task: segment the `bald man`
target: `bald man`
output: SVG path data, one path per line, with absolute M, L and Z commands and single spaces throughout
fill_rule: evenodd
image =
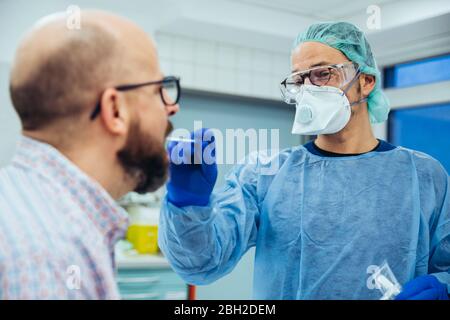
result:
M 127 226 L 127 216 L 114 200 L 133 190 L 141 193 L 155 190 L 166 181 L 168 161 L 164 146 L 165 140 L 172 127 L 168 117 L 178 112 L 179 79 L 175 77 L 162 77 L 154 44 L 144 31 L 129 21 L 107 13 L 95 11 L 84 11 L 81 16 L 81 29 L 69 30 L 66 26 L 65 14 L 57 14 L 41 19 L 25 37 L 17 50 L 10 77 L 10 93 L 14 107 L 20 118 L 24 130 L 11 165 L 0 171 L 0 298 L 5 299 L 118 299 L 119 295 L 114 279 L 113 249 L 115 242 L 123 236 Z

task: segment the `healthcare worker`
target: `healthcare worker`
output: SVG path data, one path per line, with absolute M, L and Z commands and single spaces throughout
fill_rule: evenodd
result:
M 208 284 L 230 273 L 249 248 L 256 246 L 254 277 L 254 299 L 381 299 L 381 294 L 374 282 L 373 274 L 386 260 L 403 289 L 397 299 L 448 299 L 450 284 L 450 188 L 448 175 L 439 162 L 424 153 L 392 145 L 374 137 L 370 124 L 385 121 L 389 112 L 388 102 L 381 89 L 380 74 L 370 47 L 362 31 L 347 22 L 313 24 L 295 40 L 291 58 L 293 72 L 280 84 L 286 103 L 295 104 L 296 110 L 292 133 L 318 136 L 313 142 L 284 150 L 275 156 L 264 160 L 260 154 L 255 160 L 237 166 L 227 175 L 224 187 L 212 193 L 217 175 L 215 163 L 190 164 L 178 161 L 187 154 L 175 150 L 187 142 L 172 143 L 169 147 L 171 177 L 167 186 L 168 193 L 162 208 L 159 245 L 175 270 L 188 283 L 200 285 Z M 202 130 L 191 134 L 205 149 L 214 144 L 214 139 L 201 137 L 209 131 Z M 279 164 L 277 172 L 270 174 L 264 169 L 275 161 Z

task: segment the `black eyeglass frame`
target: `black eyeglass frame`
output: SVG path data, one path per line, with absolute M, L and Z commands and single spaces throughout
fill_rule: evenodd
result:
M 113 88 L 119 91 L 127 91 L 137 89 L 145 86 L 154 85 L 161 85 L 159 91 L 161 98 L 163 102 L 166 106 L 172 106 L 178 104 L 181 94 L 180 78 L 173 76 L 165 76 L 162 80 L 146 82 L 133 84 L 120 85 Z M 167 84 L 171 84 L 175 83 L 177 90 L 177 96 L 175 100 L 171 103 L 167 102 L 164 98 L 163 90 Z M 101 98 L 97 104 L 90 116 L 90 119 L 93 120 L 98 116 L 101 110 Z

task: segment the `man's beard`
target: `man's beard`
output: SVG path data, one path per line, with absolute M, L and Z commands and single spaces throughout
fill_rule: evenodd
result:
M 142 132 L 140 128 L 140 123 L 137 121 L 130 126 L 130 130 L 125 147 L 117 153 L 120 162 L 128 175 L 138 182 L 134 191 L 141 194 L 148 192 L 153 192 L 163 185 L 167 179 L 168 175 L 168 160 L 166 151 L 164 145 L 158 142 L 151 136 Z M 172 123 L 168 121 L 166 136 L 171 132 L 173 128 Z

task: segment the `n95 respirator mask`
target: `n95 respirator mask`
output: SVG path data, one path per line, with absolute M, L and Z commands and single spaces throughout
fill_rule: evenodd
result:
M 330 86 L 318 86 L 304 84 L 300 89 L 296 97 L 296 109 L 295 118 L 292 130 L 293 134 L 311 135 L 324 134 L 332 134 L 338 132 L 344 128 L 349 121 L 351 116 L 351 105 L 344 92 L 338 88 Z

